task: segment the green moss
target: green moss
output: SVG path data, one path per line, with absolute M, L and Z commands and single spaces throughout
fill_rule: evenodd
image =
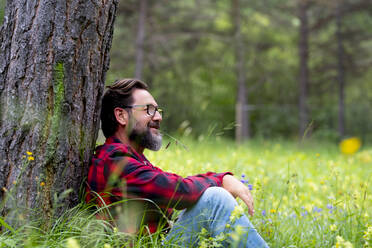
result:
M 47 121 L 50 126 L 49 132 L 45 133 L 48 136 L 47 143 L 46 155 L 48 160 L 52 158 L 55 152 L 57 146 L 56 142 L 59 134 L 60 125 L 62 121 L 62 104 L 64 100 L 64 91 L 65 93 L 64 84 L 64 67 L 63 63 L 57 63 L 54 69 L 53 86 L 53 91 L 54 97 L 53 108 L 48 113 Z

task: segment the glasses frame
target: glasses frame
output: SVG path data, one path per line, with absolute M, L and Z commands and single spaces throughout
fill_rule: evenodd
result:
M 163 109 L 153 105 L 154 104 L 147 104 L 145 105 L 137 105 L 127 106 L 123 106 L 123 108 L 129 108 L 133 109 L 131 108 L 142 107 L 146 107 L 146 111 L 149 116 L 154 117 L 157 111 L 162 117 L 163 115 Z M 155 108 L 154 113 L 152 114 L 149 112 L 150 106 Z

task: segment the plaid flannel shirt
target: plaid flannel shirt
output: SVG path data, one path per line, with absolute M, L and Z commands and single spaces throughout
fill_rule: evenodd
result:
M 155 203 L 165 212 L 172 213 L 172 208 L 179 209 L 188 208 L 197 202 L 199 198 L 208 187 L 215 186 L 221 186 L 223 177 L 231 172 L 221 173 L 216 173 L 210 172 L 184 178 L 176 174 L 165 172 L 151 164 L 143 154 L 139 154 L 129 146 L 122 143 L 115 136 L 107 138 L 104 145 L 97 147 L 90 166 L 87 181 L 88 182 L 86 201 L 89 202 L 93 200 L 97 203 L 102 206 L 103 202 L 101 201 L 90 192 L 97 192 L 107 205 L 126 198 L 145 198 L 149 199 Z M 152 215 L 146 215 L 146 223 L 149 226 L 150 232 L 155 232 L 163 216 L 158 211 L 150 211 Z M 149 206 L 153 210 L 157 208 Z

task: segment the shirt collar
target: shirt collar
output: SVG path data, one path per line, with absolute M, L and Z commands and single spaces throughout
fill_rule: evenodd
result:
M 107 138 L 105 144 L 108 144 L 119 143 L 125 146 L 129 153 L 133 155 L 139 160 L 145 163 L 146 164 L 149 162 L 143 154 L 136 153 L 138 152 L 130 146 L 130 145 L 122 143 L 120 139 L 115 136 L 111 136 Z

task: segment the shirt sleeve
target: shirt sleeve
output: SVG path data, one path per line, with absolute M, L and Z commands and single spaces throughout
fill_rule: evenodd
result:
M 196 203 L 199 198 L 208 187 L 215 186 L 222 186 L 223 177 L 227 174 L 233 174 L 229 172 L 221 173 L 208 172 L 204 174 L 200 174 L 184 178 L 176 174 L 165 172 L 158 168 L 148 164 L 139 161 L 132 157 L 127 157 L 123 154 L 116 151 L 114 156 L 110 156 L 111 162 L 109 163 L 111 172 L 118 172 L 120 173 L 112 173 L 118 175 L 116 179 L 120 179 L 121 187 L 126 189 L 124 190 L 120 190 L 116 187 L 112 192 L 113 194 L 125 191 L 128 197 L 137 197 L 150 199 L 160 206 L 165 207 L 180 209 L 186 208 Z

